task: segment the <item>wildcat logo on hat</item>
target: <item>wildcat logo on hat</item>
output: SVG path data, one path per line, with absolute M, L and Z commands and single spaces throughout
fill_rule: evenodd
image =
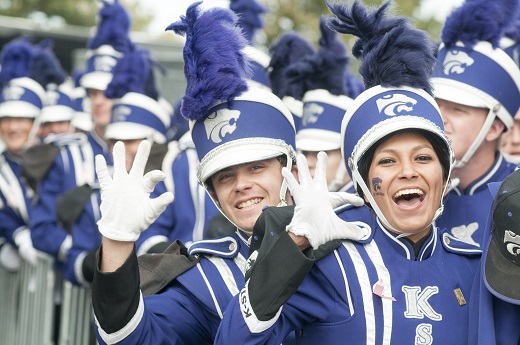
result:
M 414 106 L 417 104 L 417 100 L 414 99 L 403 94 L 390 94 L 384 96 L 376 101 L 377 106 L 380 113 L 389 116 L 394 116 L 405 113 L 408 113 L 414 110 Z
M 131 108 L 127 106 L 122 105 L 120 106 L 114 107 L 112 114 L 112 122 L 125 122 L 127 118 L 132 112 Z
M 307 103 L 309 104 L 305 104 L 302 119 L 303 117 L 302 124 L 305 126 L 309 124 L 316 123 L 318 120 L 319 116 L 323 114 L 325 108 L 316 103 Z
M 118 60 L 115 57 L 106 55 L 100 55 L 94 57 L 93 66 L 95 71 L 107 72 L 111 72 L 117 63 Z
M 47 95 L 45 102 L 45 104 L 46 106 L 57 105 L 60 98 L 60 94 L 57 91 L 53 90 L 49 90 L 46 95 Z
M 237 110 L 225 109 L 220 109 L 215 112 L 209 115 L 204 121 L 204 125 L 208 139 L 212 140 L 215 143 L 220 143 L 224 137 L 228 134 L 232 134 L 236 130 L 237 126 L 237 122 L 240 116 L 241 112 Z
M 465 72 L 466 68 L 470 66 L 474 63 L 474 59 L 473 59 L 465 52 L 457 49 L 453 49 L 448 51 L 442 65 L 443 69 L 445 75 L 454 74 L 461 74 Z
M 509 230 L 506 230 L 504 236 L 504 243 L 508 252 L 517 257 L 520 253 L 520 236 Z
M 8 86 L 4 88 L 3 93 L 2 91 L 3 100 L 6 101 L 20 100 L 24 94 L 25 93 L 25 89 L 24 88 L 17 85 L 8 85 Z

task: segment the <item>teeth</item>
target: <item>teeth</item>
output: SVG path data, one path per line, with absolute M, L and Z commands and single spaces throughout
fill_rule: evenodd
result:
M 239 204 L 236 206 L 240 209 L 247 208 L 255 205 L 259 203 L 263 199 L 259 198 L 255 198 Z
M 399 191 L 394 195 L 394 199 L 399 197 L 403 195 L 410 194 L 414 194 L 423 195 L 423 194 L 422 190 L 418 189 L 406 189 Z

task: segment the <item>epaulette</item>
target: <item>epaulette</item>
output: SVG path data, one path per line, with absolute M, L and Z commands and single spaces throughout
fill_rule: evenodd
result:
M 351 204 L 346 204 L 341 206 L 334 209 L 334 211 L 338 216 L 340 218 L 346 222 L 350 222 L 354 223 L 358 222 L 363 223 L 363 228 L 370 228 L 370 233 L 362 239 L 358 240 L 349 240 L 365 244 L 371 242 L 374 236 L 376 227 L 375 218 L 371 209 L 365 206 L 358 207 Z M 371 220 L 367 224 L 367 219 Z
M 221 238 L 215 239 L 202 240 L 194 242 L 189 246 L 188 251 L 189 255 L 201 254 L 218 256 L 224 258 L 234 258 L 238 253 L 239 247 L 237 241 L 234 237 L 230 236 L 226 236 Z
M 447 229 L 443 229 L 445 230 L 441 231 L 442 244 L 445 250 L 451 253 L 455 253 L 455 254 L 471 256 L 476 255 L 482 255 L 482 250 L 477 246 L 459 239 L 450 234 Z

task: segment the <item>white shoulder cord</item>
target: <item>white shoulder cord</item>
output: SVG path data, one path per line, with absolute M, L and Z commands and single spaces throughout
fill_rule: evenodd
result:
M 21 182 L 16 176 L 12 170 L 9 165 L 5 160 L 3 156 L 1 156 L 0 167 L 1 171 L 0 176 L 0 189 L 4 195 L 8 203 L 8 205 L 18 212 L 27 225 L 29 221 L 27 206 L 25 202 L 25 198 L 20 184 Z

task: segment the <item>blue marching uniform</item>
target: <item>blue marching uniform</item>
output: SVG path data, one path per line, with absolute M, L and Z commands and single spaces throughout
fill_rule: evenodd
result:
M 164 184 L 158 184 L 150 196 L 154 198 L 167 191 L 172 191 L 175 196 L 174 200 L 148 229 L 155 229 L 159 228 L 169 232 L 169 241 L 179 240 L 186 244 L 207 238 L 205 232 L 211 220 L 219 211 L 203 187 L 198 182 L 196 176 L 199 159 L 193 143 L 189 137 L 190 133 L 186 134 L 177 142 L 170 143 L 168 152 L 163 162 L 163 170 L 167 176 Z
M 448 229 L 452 235 L 464 241 L 475 245 L 482 246 L 484 239 L 485 227 L 489 213 L 486 211 L 491 209 L 494 199 L 490 194 L 488 188 L 488 183 L 493 182 L 501 182 L 516 169 L 516 164 L 506 161 L 502 154 L 498 153 L 494 164 L 483 176 L 475 181 L 470 185 L 464 191 L 457 187 L 451 189 L 444 199 L 444 212 L 436 221 L 435 225 L 442 229 Z
M 244 273 L 249 246 L 247 237 L 239 231 L 223 238 L 194 242 L 189 249 L 189 254 L 200 256 L 200 260 L 195 266 L 181 274 L 158 293 L 143 297 L 139 284 L 139 279 L 136 256 L 132 255 L 116 272 L 99 274 L 93 287 L 94 312 L 96 319 L 96 334 L 100 344 L 110 343 L 127 344 L 212 344 L 225 309 L 232 297 L 238 293 L 244 284 Z M 118 285 L 119 297 L 115 299 L 104 295 L 108 289 L 102 288 L 107 284 L 114 284 Z M 120 311 L 118 318 L 114 316 L 114 310 Z
M 368 207 L 346 209 L 338 215 L 344 220 L 365 222 L 372 229 L 370 238 L 362 241 L 345 241 L 335 250 L 314 263 L 296 291 L 283 305 L 265 305 L 261 309 L 252 304 L 255 297 L 249 295 L 249 282 L 254 276 L 255 270 L 243 290 L 232 301 L 227 309 L 216 339 L 216 344 L 277 344 L 290 330 L 296 330 L 296 344 L 462 344 L 466 342 L 468 329 L 469 307 L 466 303 L 471 297 L 472 286 L 481 254 L 480 249 L 456 239 L 449 234 L 435 228 L 425 237 L 420 249 L 415 251 L 410 242 L 384 229 Z M 261 291 L 262 297 L 257 296 L 255 301 L 281 295 L 285 287 L 267 286 L 255 287 L 253 282 L 252 288 Z M 291 264 L 278 269 L 285 276 L 290 276 L 304 266 Z M 255 277 L 257 283 L 269 277 Z M 275 272 L 265 268 L 259 272 Z
M 491 294 L 484 284 L 482 266 L 480 265 L 476 275 L 478 281 L 475 285 L 472 295 L 474 296 L 470 302 L 470 324 L 468 344 L 483 345 L 491 344 L 502 345 L 516 345 L 520 344 L 520 329 L 518 326 L 520 323 L 520 305 L 505 302 Z
M 102 154 L 110 165 L 112 161 L 109 153 L 107 144 L 92 130 L 81 143 L 73 143 L 63 146 L 51 167 L 38 185 L 38 196 L 31 219 L 32 238 L 35 248 L 51 255 L 61 263 L 65 260 L 70 244 L 70 234 L 58 223 L 56 215 L 56 204 L 59 196 L 63 193 L 76 187 L 87 184 L 92 185 L 96 182 L 94 162 L 95 155 Z
M 22 174 L 22 164 L 21 159 L 10 154 L 5 150 L 0 156 L 0 199 L 1 203 L 0 212 L 0 232 L 9 244 L 15 245 L 14 238 L 19 231 L 30 230 L 29 221 L 31 215 L 31 211 L 34 192 L 25 184 L 21 178 Z
M 492 226 L 492 209 L 490 209 L 488 220 L 484 234 L 485 241 L 483 244 L 483 256 L 476 275 L 477 280 L 472 295 L 477 297 L 470 300 L 470 327 L 468 343 L 478 345 L 496 344 L 499 345 L 516 345 L 520 344 L 520 329 L 518 326 L 520 323 L 520 305 L 506 302 L 496 297 L 489 291 L 484 282 L 484 271 L 486 251 L 492 238 L 491 232 Z M 502 182 L 496 182 L 488 184 L 492 199 L 495 198 Z

